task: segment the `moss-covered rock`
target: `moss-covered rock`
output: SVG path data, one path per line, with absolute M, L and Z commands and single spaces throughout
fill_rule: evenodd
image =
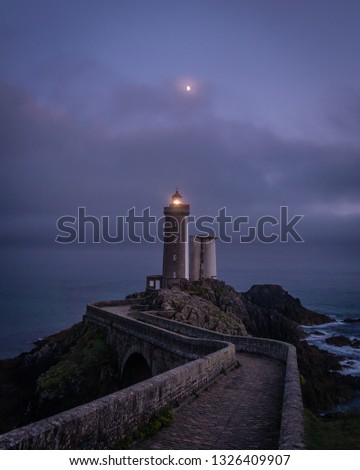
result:
M 17 358 L 0 362 L 1 395 L 0 400 L 0 434 L 17 427 L 87 402 L 112 392 L 118 389 L 119 382 L 117 360 L 115 353 L 107 344 L 101 332 L 95 328 L 79 323 L 68 329 L 38 342 L 33 351 L 21 355 Z
M 323 416 L 323 417 L 318 416 L 305 409 L 305 444 L 307 449 L 314 450 L 314 449 L 321 450 L 360 450 L 360 413 L 339 413 L 332 415 Z
M 118 388 L 117 379 L 117 363 L 115 354 L 107 344 L 101 332 L 95 329 L 86 327 L 76 343 L 56 364 L 52 366 L 39 376 L 36 383 L 33 406 L 33 413 L 40 414 L 52 414 L 97 398 Z
M 195 284 L 195 289 L 184 290 L 177 288 L 160 290 L 153 296 L 151 306 L 157 310 L 157 315 L 207 329 L 220 332 L 225 334 L 242 335 L 246 335 L 247 333 L 243 323 L 233 312 L 225 312 L 208 299 L 200 296 L 200 294 L 204 294 L 205 290 Z
M 339 372 L 341 368 L 339 357 L 314 347 L 306 343 L 306 333 L 298 326 L 325 323 L 331 318 L 309 310 L 302 306 L 300 301 L 292 296 L 279 285 L 256 285 L 243 294 L 221 281 L 212 278 L 194 282 L 182 281 L 180 288 L 164 289 L 150 293 L 147 302 L 157 315 L 228 334 L 249 335 L 279 340 L 293 344 L 297 349 L 299 369 L 304 379 L 302 384 L 303 398 L 306 405 L 313 410 L 323 409 L 330 405 L 351 399 L 359 388 L 359 378 L 341 375 Z

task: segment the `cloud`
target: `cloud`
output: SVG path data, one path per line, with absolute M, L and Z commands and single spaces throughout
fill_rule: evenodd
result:
M 151 85 L 144 83 L 134 83 L 117 74 L 110 68 L 90 60 L 84 60 L 76 63 L 61 62 L 54 62 L 40 68 L 38 72 L 47 85 L 42 91 L 42 100 L 44 105 L 55 109 L 64 116 L 78 123 L 82 123 L 107 136 L 113 137 L 132 130 L 150 130 L 182 124 L 194 124 L 206 120 L 211 113 L 212 102 L 212 88 L 190 78 L 192 86 L 191 92 L 186 91 L 186 80 L 170 79 Z
M 280 205 L 288 205 L 291 211 L 308 215 L 312 235 L 316 229 L 321 236 L 321 219 L 330 217 L 333 222 L 349 214 L 358 217 L 357 207 L 360 201 L 358 178 L 360 171 L 359 148 L 345 144 L 321 146 L 317 144 L 281 138 L 269 129 L 238 121 L 226 121 L 218 117 L 212 107 L 211 94 L 205 85 L 199 95 L 191 97 L 163 84 L 154 86 L 121 82 L 108 87 L 99 86 L 100 92 L 91 86 L 79 93 L 83 69 L 78 76 L 76 70 L 68 74 L 68 82 L 40 99 L 35 95 L 5 83 L 0 84 L 1 107 L 0 122 L 5 135 L 1 142 L 3 196 L 0 205 L 7 241 L 13 236 L 21 243 L 21 225 L 36 238 L 37 226 L 41 232 L 40 238 L 48 238 L 53 232 L 57 218 L 65 214 L 75 214 L 78 206 L 86 206 L 88 212 L 97 215 L 123 214 L 132 206 L 142 209 L 150 205 L 155 213 L 160 214 L 175 186 L 179 186 L 196 215 L 207 213 L 214 214 L 225 205 L 232 215 L 252 215 L 277 214 Z M 333 239 L 337 236 L 337 224 L 333 223 Z M 78 86 L 71 86 L 74 79 Z
M 346 89 L 342 88 L 338 89 L 331 97 L 328 97 L 327 102 L 324 107 L 327 111 L 326 118 L 327 124 L 330 125 L 334 132 L 336 132 L 351 141 L 356 141 L 359 145 L 360 127 L 360 90 L 351 87 Z

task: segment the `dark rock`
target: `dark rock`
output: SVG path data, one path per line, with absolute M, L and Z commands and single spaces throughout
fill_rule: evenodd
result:
M 247 293 L 240 293 L 230 286 L 221 281 L 207 279 L 207 280 L 192 282 L 185 281 L 180 285 L 183 294 L 179 294 L 179 289 L 168 290 L 164 297 L 164 290 L 152 292 L 147 301 L 156 314 L 183 321 L 195 325 L 199 325 L 199 317 L 196 305 L 208 305 L 208 312 L 207 325 L 214 321 L 211 317 L 213 311 L 219 316 L 219 310 L 230 318 L 244 325 L 247 334 L 254 336 L 274 339 L 288 342 L 296 346 L 298 355 L 299 370 L 303 378 L 302 390 L 305 405 L 314 410 L 320 409 L 352 398 L 356 389 L 359 385 L 359 379 L 349 376 L 345 376 L 338 373 L 342 368 L 340 362 L 342 358 L 307 344 L 304 340 L 307 335 L 301 330 L 300 325 L 322 324 L 332 321 L 330 317 L 310 311 L 302 306 L 299 300 L 294 298 L 280 286 L 276 285 L 253 286 Z M 184 301 L 187 299 L 194 308 L 186 310 L 188 314 L 184 320 L 183 315 L 186 303 L 179 305 L 176 301 L 178 294 Z M 206 300 L 207 304 L 202 304 L 199 299 Z M 222 315 L 222 321 L 227 322 Z M 174 305 L 170 302 L 175 299 Z
M 348 360 L 344 363 L 343 361 L 342 366 L 345 368 L 350 368 L 354 366 L 356 364 L 355 361 L 351 360 Z
M 317 325 L 327 323 L 332 321 L 332 319 L 326 315 L 312 311 L 303 307 L 299 299 L 293 297 L 279 285 L 254 285 L 243 295 L 253 303 L 263 308 L 275 310 L 290 320 L 303 325 Z
M 359 389 L 359 378 L 339 374 L 341 358 L 311 346 L 304 341 L 306 334 L 301 330 L 300 325 L 321 324 L 332 320 L 328 317 L 311 311 L 303 307 L 298 299 L 294 298 L 278 285 L 253 286 L 247 293 L 240 293 L 223 282 L 214 279 L 194 282 L 184 281 L 179 288 L 169 289 L 135 294 L 132 298 L 139 298 L 139 305 L 145 305 L 156 314 L 206 328 L 230 334 L 245 335 L 275 339 L 291 343 L 297 348 L 299 368 L 302 378 L 302 388 L 305 405 L 315 411 L 354 397 L 354 390 Z M 22 354 L 15 359 L 0 361 L 0 433 L 42 418 L 110 393 L 118 387 L 117 362 L 111 350 L 96 332 L 87 330 L 84 324 L 80 323 L 65 331 L 39 341 L 33 351 Z M 352 339 L 351 346 L 360 348 L 360 341 Z
M 118 375 L 116 355 L 106 343 L 100 332 L 93 328 L 86 327 L 82 322 L 68 329 L 38 342 L 36 347 L 29 353 L 24 353 L 14 359 L 0 361 L 0 434 L 15 428 L 46 417 L 108 394 L 118 389 Z
M 332 345 L 339 347 L 349 346 L 358 349 L 360 348 L 360 340 L 356 339 L 351 339 L 342 335 L 337 335 L 339 336 L 333 336 L 325 340 L 326 343 Z
M 231 299 L 227 298 L 226 306 L 220 297 L 220 293 L 206 288 L 207 287 L 189 283 L 182 286 L 184 288 L 162 289 L 151 294 L 151 300 L 148 299 L 151 309 L 156 310 L 156 314 L 163 317 L 226 334 L 239 335 L 246 335 L 247 333 L 245 326 L 236 311 L 231 308 Z M 237 309 L 242 306 L 236 305 Z
M 360 323 L 360 318 L 347 318 L 342 321 L 345 323 Z

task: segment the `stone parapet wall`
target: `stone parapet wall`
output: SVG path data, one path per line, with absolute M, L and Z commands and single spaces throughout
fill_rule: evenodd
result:
M 166 406 L 174 406 L 186 398 L 220 374 L 222 368 L 228 368 L 234 359 L 232 346 L 228 346 L 223 349 L 197 360 L 188 363 L 142 382 L 99 399 L 13 431 L 0 436 L 0 449 L 105 449 L 113 447 L 117 442 L 132 434 L 162 408 Z
M 160 348 L 163 348 L 176 354 L 180 357 L 190 360 L 193 360 L 225 347 L 227 341 L 217 337 L 211 338 L 197 338 L 188 336 L 150 323 L 139 322 L 137 319 L 121 316 L 114 313 L 105 311 L 101 308 L 93 305 L 88 305 L 86 314 L 84 316 L 84 322 L 92 324 L 100 327 L 102 326 L 120 332 L 135 336 Z M 110 306 L 104 302 L 101 307 Z
M 223 334 L 172 320 L 166 319 L 147 312 L 138 312 L 137 319 L 147 324 L 154 325 L 165 330 L 172 331 L 175 333 L 193 338 L 198 338 L 211 340 L 215 340 L 233 343 L 235 345 L 237 352 L 245 352 L 255 354 L 259 354 L 279 360 L 286 363 L 288 355 L 288 349 L 290 345 L 287 343 L 275 340 L 263 338 L 257 338 L 249 336 L 235 336 Z
M 187 338 L 135 320 L 117 316 L 109 312 L 100 311 L 99 307 L 91 306 L 84 317 L 87 322 L 108 328 L 121 327 L 129 332 L 136 323 L 141 335 L 147 330 L 148 340 L 163 342 L 172 343 L 177 351 L 181 346 L 200 358 L 196 359 L 137 384 L 104 397 L 26 426 L 14 430 L 0 436 L 0 449 L 104 449 L 111 448 L 119 441 L 131 435 L 161 409 L 168 406 L 174 406 L 213 380 L 225 369 L 232 367 L 235 363 L 235 345 L 214 340 L 210 341 Z
M 91 304 L 92 306 L 99 307 L 122 306 L 130 305 L 129 306 L 140 304 L 144 302 L 144 300 L 140 298 L 131 298 L 129 299 L 111 300 L 95 302 Z
M 225 335 L 166 319 L 144 312 L 137 312 L 136 319 L 117 315 L 101 309 L 109 306 L 138 304 L 138 298 L 124 301 L 102 302 L 88 306 L 84 319 L 87 323 L 102 328 L 113 336 L 124 334 L 136 336 L 140 341 L 151 343 L 154 347 L 161 348 L 181 357 L 184 364 L 127 388 L 86 404 L 12 431 L 0 436 L 0 449 L 104 449 L 113 447 L 115 443 L 131 435 L 163 407 L 174 406 L 213 380 L 225 369 L 232 367 L 235 362 L 235 351 L 263 355 L 282 361 L 286 366 L 279 445 L 279 449 L 299 449 L 304 447 L 303 408 L 296 352 L 294 346 L 283 342 L 267 339 Z
M 280 434 L 279 443 L 279 449 L 302 449 L 305 447 L 304 438 L 304 426 L 303 405 L 300 382 L 300 377 L 298 368 L 296 348 L 289 344 L 288 355 L 286 365 L 286 371 L 284 387 Z
M 152 313 L 141 312 L 137 315 L 139 320 L 153 325 L 195 338 L 207 338 L 234 343 L 237 352 L 243 352 L 262 355 L 282 361 L 286 366 L 286 371 L 283 396 L 283 402 L 279 443 L 279 449 L 299 449 L 304 448 L 304 433 L 303 406 L 296 350 L 294 346 L 284 342 L 263 338 L 258 338 L 243 336 L 236 336 L 226 335 L 164 318 L 157 316 Z

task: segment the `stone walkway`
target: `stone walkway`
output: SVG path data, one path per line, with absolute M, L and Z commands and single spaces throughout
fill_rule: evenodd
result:
M 222 376 L 191 401 L 176 411 L 174 419 L 171 425 L 163 429 L 153 436 L 134 444 L 133 449 L 263 449 L 276 449 L 278 445 L 285 367 L 281 362 L 265 357 L 238 353 L 237 358 L 242 367 L 229 372 L 226 376 Z
M 129 310 L 130 310 L 130 306 L 128 305 L 118 305 L 114 306 L 108 306 L 102 307 L 102 310 L 112 313 L 114 313 L 120 316 L 128 316 Z

